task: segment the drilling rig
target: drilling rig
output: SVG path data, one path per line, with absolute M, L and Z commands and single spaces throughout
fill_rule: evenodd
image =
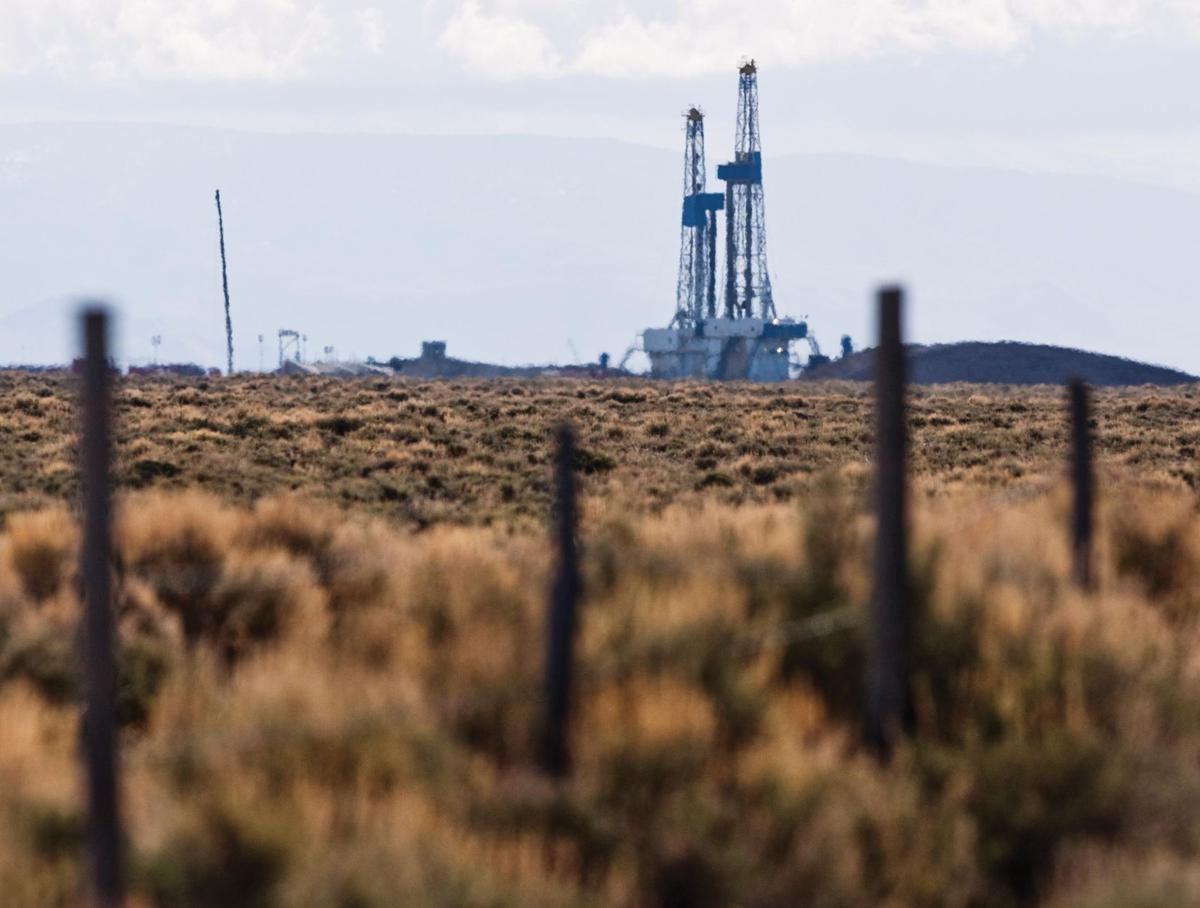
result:
M 693 328 L 716 315 L 717 231 L 717 212 L 723 209 L 725 202 L 723 194 L 705 192 L 706 176 L 704 124 L 704 114 L 694 106 L 686 114 L 686 130 L 680 264 L 677 288 L 677 310 L 673 325 L 682 328 Z
M 680 265 L 675 316 L 669 328 L 646 330 L 642 336 L 643 348 L 650 359 L 652 376 L 667 378 L 706 378 L 775 381 L 788 379 L 791 371 L 791 343 L 809 338 L 807 323 L 777 317 L 767 268 L 761 144 L 758 115 L 757 68 L 753 60 L 740 66 L 738 115 L 734 160 L 718 167 L 717 177 L 725 183 L 725 193 L 705 192 L 704 115 L 695 106 L 686 113 L 683 208 Z M 725 230 L 723 304 L 718 316 L 716 284 L 717 213 L 723 211 Z
M 758 110 L 757 66 L 752 60 L 739 68 L 739 96 L 734 160 L 718 167 L 718 178 L 725 182 L 726 242 L 725 278 L 725 315 L 731 318 L 750 318 L 754 316 L 756 299 L 759 318 L 768 320 L 776 318 L 766 257 L 765 213 L 762 157 Z

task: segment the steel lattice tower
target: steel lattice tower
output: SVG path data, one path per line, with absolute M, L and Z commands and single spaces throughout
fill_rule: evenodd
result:
M 726 232 L 724 314 L 732 318 L 757 316 L 771 320 L 776 316 L 766 257 L 765 212 L 762 178 L 762 157 L 759 127 L 757 69 L 753 60 L 740 67 L 735 160 L 718 168 L 718 177 L 726 182 L 725 201 Z
M 677 309 L 675 324 L 682 326 L 696 326 L 706 317 L 713 317 L 716 313 L 716 212 L 724 206 L 724 198 L 720 193 L 705 193 L 706 173 L 704 138 L 704 114 L 694 107 L 685 114 L 686 122 L 680 264 L 677 288 Z

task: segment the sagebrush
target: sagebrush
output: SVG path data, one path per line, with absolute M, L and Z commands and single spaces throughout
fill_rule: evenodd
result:
M 1195 487 L 1198 399 L 1191 389 L 1105 391 L 1096 402 L 1101 498 L 1097 593 L 1084 596 L 1070 583 L 1063 399 L 1060 390 L 947 387 L 913 391 L 916 734 L 886 768 L 860 746 L 870 564 L 871 395 L 856 385 L 765 387 L 555 381 L 434 383 L 251 379 L 126 383 L 119 388 L 117 559 L 122 779 L 134 905 L 365 908 L 376 906 L 897 906 L 1151 908 L 1200 899 L 1200 536 Z M 0 886 L 6 906 L 75 906 L 83 890 L 85 821 L 81 804 L 74 380 L 0 376 L 0 825 Z M 567 418 L 579 427 L 584 587 L 571 775 L 555 784 L 536 771 L 543 630 L 548 578 L 552 427 Z

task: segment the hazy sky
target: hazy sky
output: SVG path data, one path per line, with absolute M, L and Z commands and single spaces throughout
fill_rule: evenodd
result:
M 1109 174 L 1200 191 L 1200 100 L 1200 0 L 661 0 L 63 0 L 0 0 L 0 119 L 7 121 L 80 119 L 168 121 L 283 131 L 376 131 L 418 133 L 527 133 L 614 137 L 674 148 L 680 125 L 666 118 L 694 102 L 723 117 L 733 108 L 730 71 L 742 55 L 755 55 L 761 65 L 767 151 L 849 151 L 941 162 Z
M 759 62 L 764 151 L 780 163 L 768 179 L 772 264 L 787 312 L 812 315 L 827 340 L 846 330 L 864 338 L 865 296 L 875 281 L 897 276 L 923 293 L 914 339 L 1003 338 L 1082 344 L 1200 371 L 1190 339 L 1200 327 L 1188 259 L 1200 177 L 1200 0 L 395 0 L 0 0 L 0 123 L 184 124 L 275 133 L 339 133 L 308 142 L 152 128 L 9 127 L 0 148 L 0 207 L 25 212 L 26 229 L 6 244 L 8 274 L 0 316 L 32 314 L 31 336 L 44 307 L 80 292 L 109 292 L 134 317 L 203 317 L 202 343 L 221 347 L 218 273 L 212 257 L 211 186 L 227 188 L 240 330 L 251 338 L 299 316 L 322 342 L 361 352 L 375 336 L 318 322 L 328 297 L 368 321 L 387 311 L 407 320 L 404 342 L 443 335 L 467 356 L 523 359 L 561 358 L 571 336 L 617 353 L 646 325 L 666 322 L 673 300 L 678 232 L 675 165 L 687 106 L 699 103 L 707 113 L 710 166 L 733 144 L 737 63 L 751 55 Z M 352 140 L 349 133 L 472 136 L 501 134 L 614 138 L 670 150 L 671 155 L 599 142 Z M 456 322 L 413 300 L 412 274 L 444 276 L 424 297 L 455 301 Z M 530 268 L 516 239 L 500 257 L 497 233 L 541 236 L 551 253 Z M 348 191 L 356 206 L 332 225 L 292 206 L 301 188 L 327 214 Z M 860 155 L 990 170 L 872 166 L 860 171 L 892 177 L 855 182 Z M 1009 176 L 1003 170 L 1113 177 L 1184 191 L 1171 193 L 1072 177 Z M 141 357 L 151 332 L 183 337 L 183 324 L 137 327 L 128 349 Z M 807 177 L 823 166 L 836 178 L 836 199 Z M 409 199 L 427 217 L 415 220 L 401 203 L 376 211 L 376 198 Z M 324 250 L 328 274 L 301 258 L 303 249 Z M 783 167 L 783 154 L 831 152 L 823 165 L 810 156 Z M 268 145 L 295 167 L 289 170 L 260 155 Z M 99 228 L 75 223 L 85 202 Z M 544 156 L 539 166 L 520 156 L 523 145 Z M 838 231 L 850 210 L 862 228 Z M 645 240 L 631 249 L 614 241 L 635 234 Z M 569 226 L 586 213 L 592 232 Z M 596 297 L 579 298 L 581 279 Z

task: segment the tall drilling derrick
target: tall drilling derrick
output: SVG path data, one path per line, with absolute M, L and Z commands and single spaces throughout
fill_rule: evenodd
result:
M 758 317 L 768 321 L 776 316 L 766 258 L 764 196 L 762 180 L 762 155 L 759 129 L 757 67 L 753 60 L 740 67 L 736 144 L 734 161 L 718 167 L 718 178 L 726 182 L 725 199 L 726 239 L 725 264 L 724 313 L 729 318 Z
M 694 106 L 686 114 L 686 132 L 680 262 L 677 289 L 677 310 L 674 323 L 681 327 L 695 327 L 706 317 L 714 317 L 716 313 L 716 250 L 717 212 L 724 207 L 724 198 L 721 193 L 705 193 L 706 175 L 704 140 L 704 114 Z

